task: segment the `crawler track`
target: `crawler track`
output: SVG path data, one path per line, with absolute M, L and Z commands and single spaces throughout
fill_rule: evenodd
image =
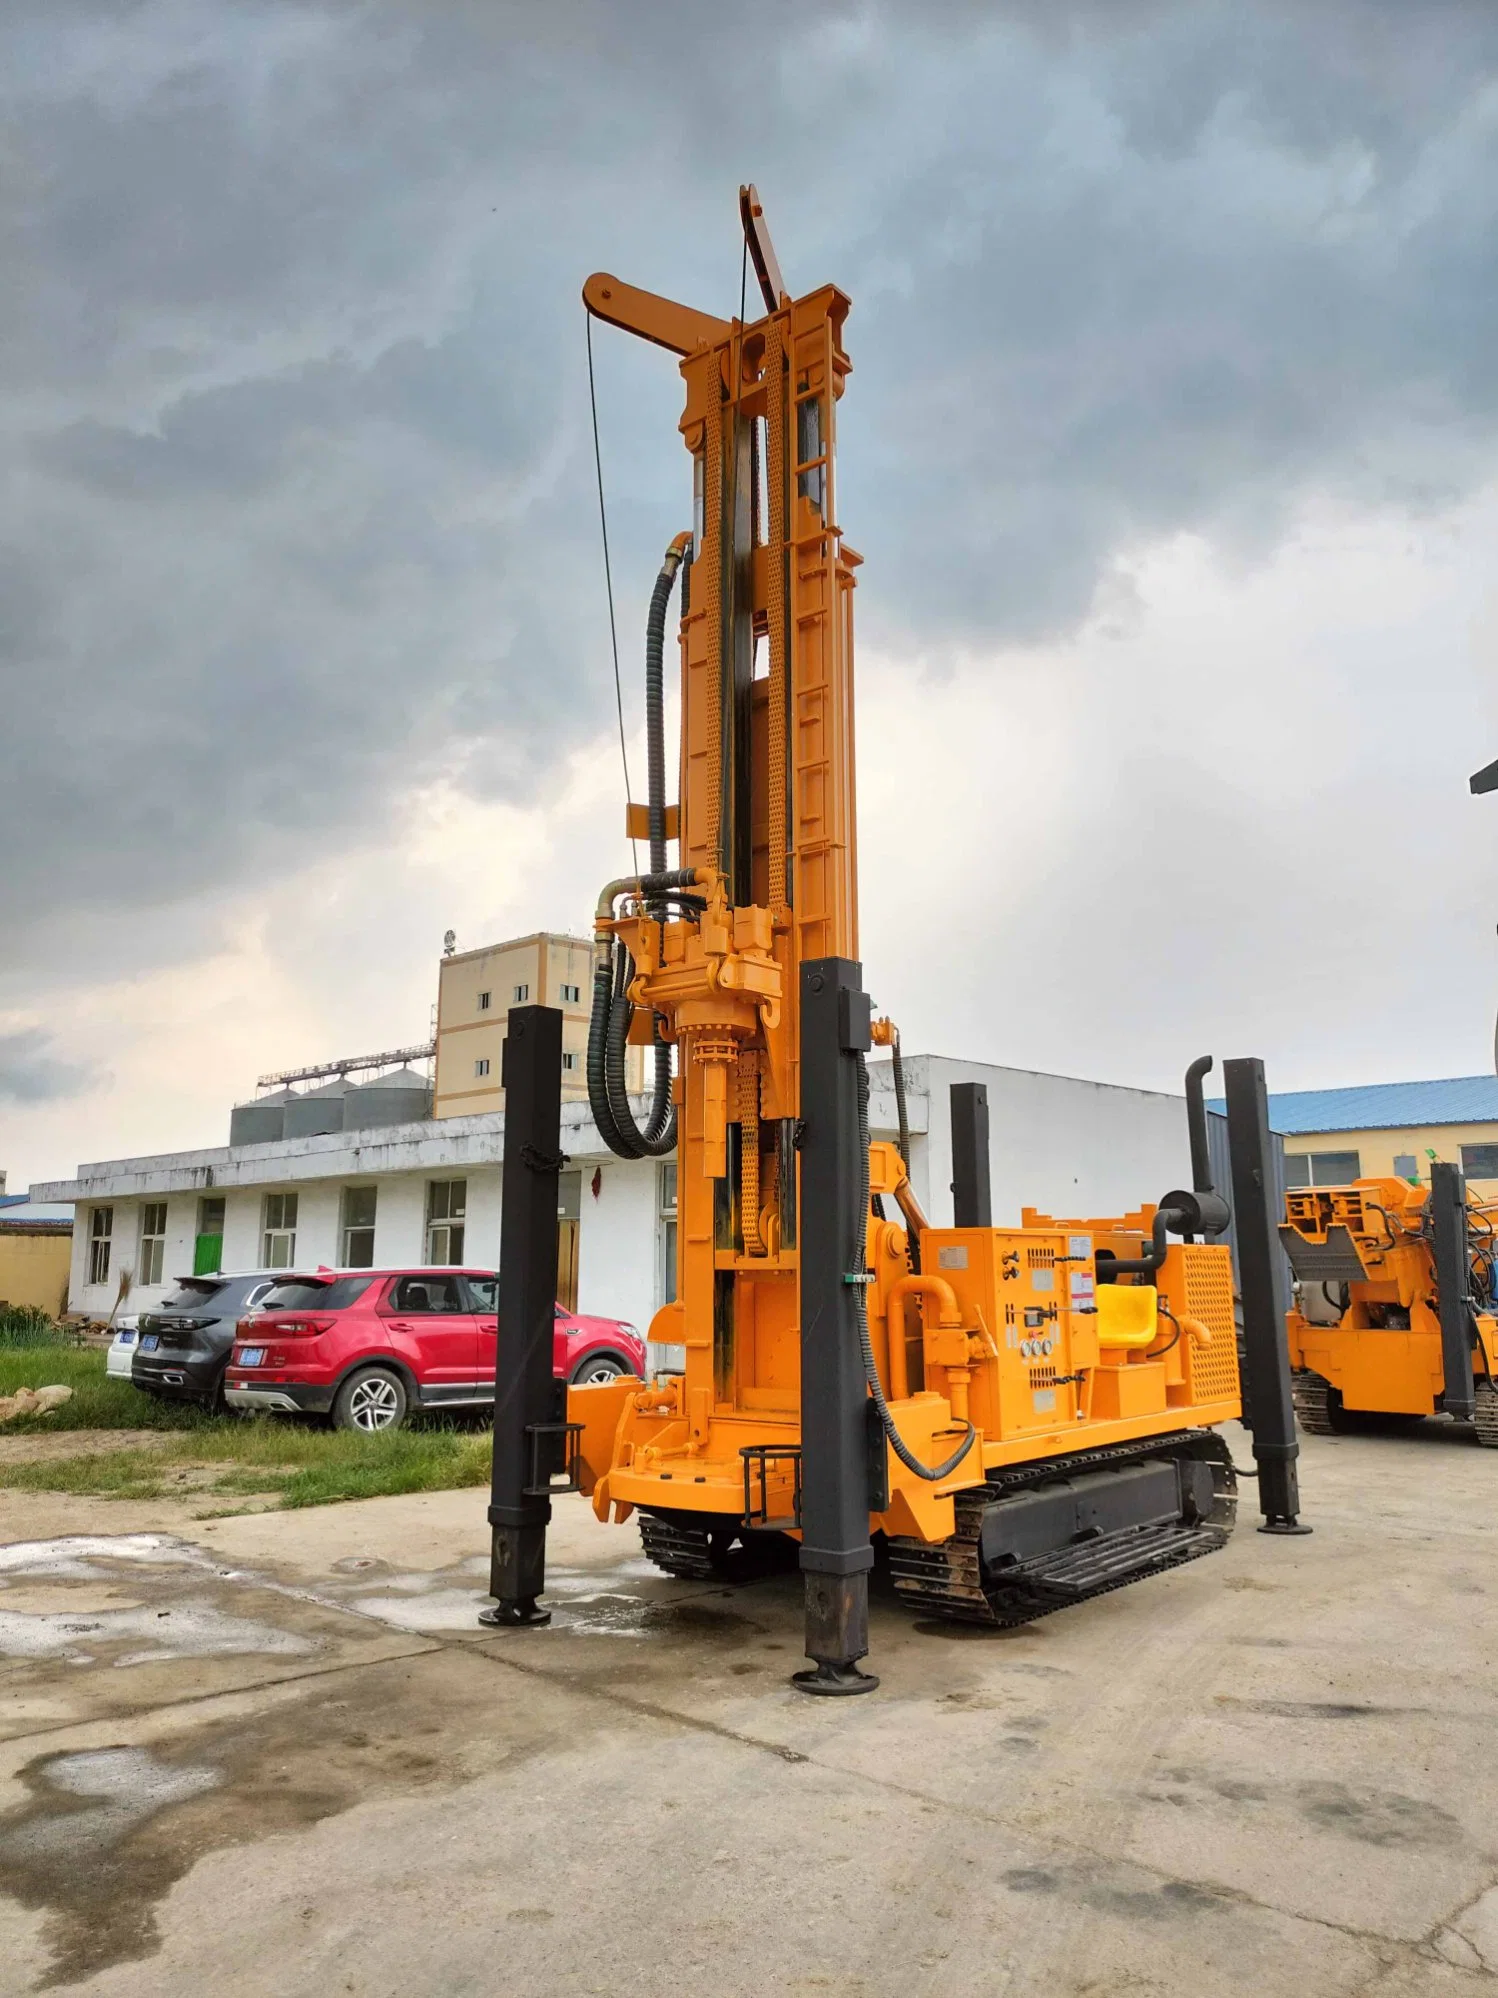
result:
M 1292 1395 L 1296 1419 L 1306 1433 L 1314 1435 L 1330 1435 L 1339 1433 L 1331 1400 L 1332 1390 L 1328 1381 L 1319 1374 L 1309 1371 L 1297 1371 L 1292 1376 Z
M 1475 1403 L 1474 1426 L 1478 1442 L 1483 1447 L 1498 1448 L 1498 1391 L 1491 1382 L 1485 1380 L 1475 1383 Z
M 1226 1444 L 1212 1431 L 1198 1430 L 1053 1459 L 992 1474 L 985 1484 L 955 1494 L 956 1532 L 945 1542 L 931 1544 L 900 1537 L 890 1539 L 891 1573 L 898 1593 L 913 1608 L 945 1618 L 1002 1627 L 1018 1626 L 1221 1549 L 1233 1529 L 1236 1512 L 1236 1482 Z M 979 1542 L 986 1513 L 1009 1498 L 1062 1476 L 1164 1457 L 1193 1456 L 1211 1465 L 1215 1500 L 1208 1519 L 1130 1529 L 1042 1555 L 994 1577 L 984 1575 Z
M 704 1524 L 672 1514 L 642 1511 L 638 1514 L 644 1554 L 658 1567 L 670 1575 L 687 1580 L 709 1580 L 722 1571 L 724 1556 L 735 1532 L 731 1522 L 726 1532 L 714 1524 Z

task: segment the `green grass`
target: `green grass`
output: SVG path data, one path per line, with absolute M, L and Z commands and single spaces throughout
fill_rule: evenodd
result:
M 73 1399 L 47 1414 L 19 1418 L 0 1427 L 0 1434 L 96 1429 L 179 1429 L 203 1427 L 210 1419 L 192 1405 L 162 1402 L 134 1389 L 129 1382 L 106 1376 L 104 1352 L 54 1344 L 24 1348 L 0 1347 L 0 1395 L 13 1394 L 18 1388 L 62 1384 L 73 1387 Z
M 60 1325 L 39 1307 L 30 1306 L 0 1305 L 0 1350 L 58 1346 L 67 1343 L 67 1336 Z
M 25 1418 L 0 1426 L 0 1436 L 53 1430 L 128 1429 L 178 1432 L 147 1449 L 128 1447 L 0 1466 L 0 1489 L 42 1491 L 103 1498 L 272 1497 L 285 1509 L 351 1499 L 480 1485 L 488 1479 L 491 1445 L 487 1430 L 455 1429 L 432 1420 L 386 1435 L 364 1435 L 276 1417 L 209 1416 L 190 1406 L 157 1402 L 126 1383 L 106 1378 L 102 1353 L 53 1348 L 47 1351 L 0 1352 L 0 1394 L 61 1381 L 74 1387 L 74 1399 L 51 1414 Z

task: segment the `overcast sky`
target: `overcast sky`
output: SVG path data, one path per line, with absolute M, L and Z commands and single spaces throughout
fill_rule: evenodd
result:
M 759 6 L 751 21 L 699 4 L 224 4 L 11 0 L 0 33 L 0 404 L 0 1160 L 14 1189 L 95 1158 L 225 1141 L 228 1107 L 266 1069 L 424 1038 L 444 929 L 469 947 L 537 926 L 585 931 L 597 884 L 627 862 L 589 430 L 581 280 L 598 267 L 726 316 L 738 307 L 737 183 L 757 180 L 791 288 L 837 281 L 851 296 L 839 516 L 866 560 L 858 588 L 861 865 L 866 982 L 901 1019 L 906 1046 L 1166 1088 L 1196 1052 L 1260 1053 L 1281 1088 L 1488 1070 L 1498 992 L 1498 800 L 1468 797 L 1467 774 L 1498 754 L 1498 263 L 1498 7 L 1429 1 Z M 689 514 L 672 359 L 601 328 L 594 342 L 631 733 L 639 727 L 640 632 L 660 549 Z

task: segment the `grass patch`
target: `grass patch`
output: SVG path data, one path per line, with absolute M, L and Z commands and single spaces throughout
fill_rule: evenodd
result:
M 386 1437 L 339 1437 L 340 1441 L 365 1445 L 365 1450 L 341 1459 L 308 1464 L 289 1475 L 281 1489 L 279 1505 L 286 1509 L 393 1494 L 481 1486 L 490 1479 L 491 1439 L 487 1434 L 407 1431 Z
M 39 1307 L 32 1306 L 0 1305 L 0 1351 L 58 1346 L 67 1343 L 67 1336 L 60 1325 Z
M 106 1376 L 104 1352 L 61 1345 L 44 1345 L 30 1348 L 0 1348 L 0 1394 L 11 1394 L 21 1387 L 37 1388 L 51 1384 L 66 1384 L 74 1389 L 72 1400 L 47 1414 L 19 1418 L 0 1427 L 0 1435 L 95 1429 L 187 1429 L 208 1426 L 210 1418 L 190 1404 L 160 1402 L 134 1388 L 130 1382 Z
M 482 1485 L 488 1478 L 492 1443 L 486 1428 L 457 1429 L 435 1416 L 394 1434 L 372 1435 L 333 1430 L 308 1422 L 270 1417 L 210 1416 L 189 1405 L 157 1402 L 125 1382 L 106 1377 L 102 1353 L 56 1349 L 0 1353 L 0 1394 L 62 1381 L 74 1388 L 74 1399 L 52 1413 L 0 1425 L 0 1435 L 88 1429 L 169 1431 L 149 1449 L 120 1448 L 7 1465 L 0 1462 L 0 1488 L 137 1500 L 176 1496 L 273 1496 L 281 1507 L 297 1508 L 352 1499 Z

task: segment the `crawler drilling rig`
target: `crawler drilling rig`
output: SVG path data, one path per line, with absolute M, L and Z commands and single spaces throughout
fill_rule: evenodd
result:
M 812 1691 L 862 1690 L 871 1535 L 885 1536 L 895 1589 L 918 1611 L 991 1624 L 1019 1623 L 1221 1548 L 1235 1522 L 1235 1474 L 1216 1425 L 1240 1413 L 1233 1288 L 1225 1202 L 1211 1187 L 1201 1086 L 1206 1059 L 1190 1071 L 1194 1186 L 1117 1217 L 1055 1217 L 1026 1209 L 1019 1227 L 993 1227 L 985 1199 L 958 1200 L 962 1226 L 932 1227 L 921 1211 L 899 1148 L 869 1139 L 866 1051 L 894 1037 L 861 988 L 854 780 L 853 590 L 860 560 L 839 526 L 835 449 L 849 299 L 832 284 L 793 298 L 784 285 L 754 189 L 742 189 L 741 221 L 764 312 L 721 320 L 598 273 L 583 288 L 587 312 L 679 356 L 694 516 L 667 549 L 650 604 L 646 648 L 649 802 L 630 807 L 630 831 L 649 842 L 649 871 L 607 883 L 598 900 L 588 1079 L 592 1112 L 608 1145 L 625 1159 L 678 1155 L 676 1298 L 656 1315 L 651 1340 L 685 1350 L 683 1373 L 572 1391 L 582 1479 L 600 1519 L 638 1518 L 649 1558 L 675 1576 L 710 1576 L 737 1542 L 780 1533 L 801 1540 Z M 668 608 L 680 582 L 680 803 L 667 803 L 662 668 Z M 642 1111 L 625 1093 L 625 1049 L 649 1048 L 655 1086 Z
M 1469 1200 L 1461 1170 L 1452 1163 L 1433 1164 L 1429 1189 L 1393 1178 L 1364 1179 L 1343 1187 L 1310 1187 L 1289 1191 L 1281 1237 L 1297 1280 L 1299 1299 L 1286 1317 L 1295 1409 L 1302 1428 L 1315 1435 L 1372 1426 L 1403 1426 L 1443 1411 L 1472 1426 L 1480 1444 L 1498 1449 L 1498 1394 L 1491 1368 L 1498 1346 L 1494 1207 Z

